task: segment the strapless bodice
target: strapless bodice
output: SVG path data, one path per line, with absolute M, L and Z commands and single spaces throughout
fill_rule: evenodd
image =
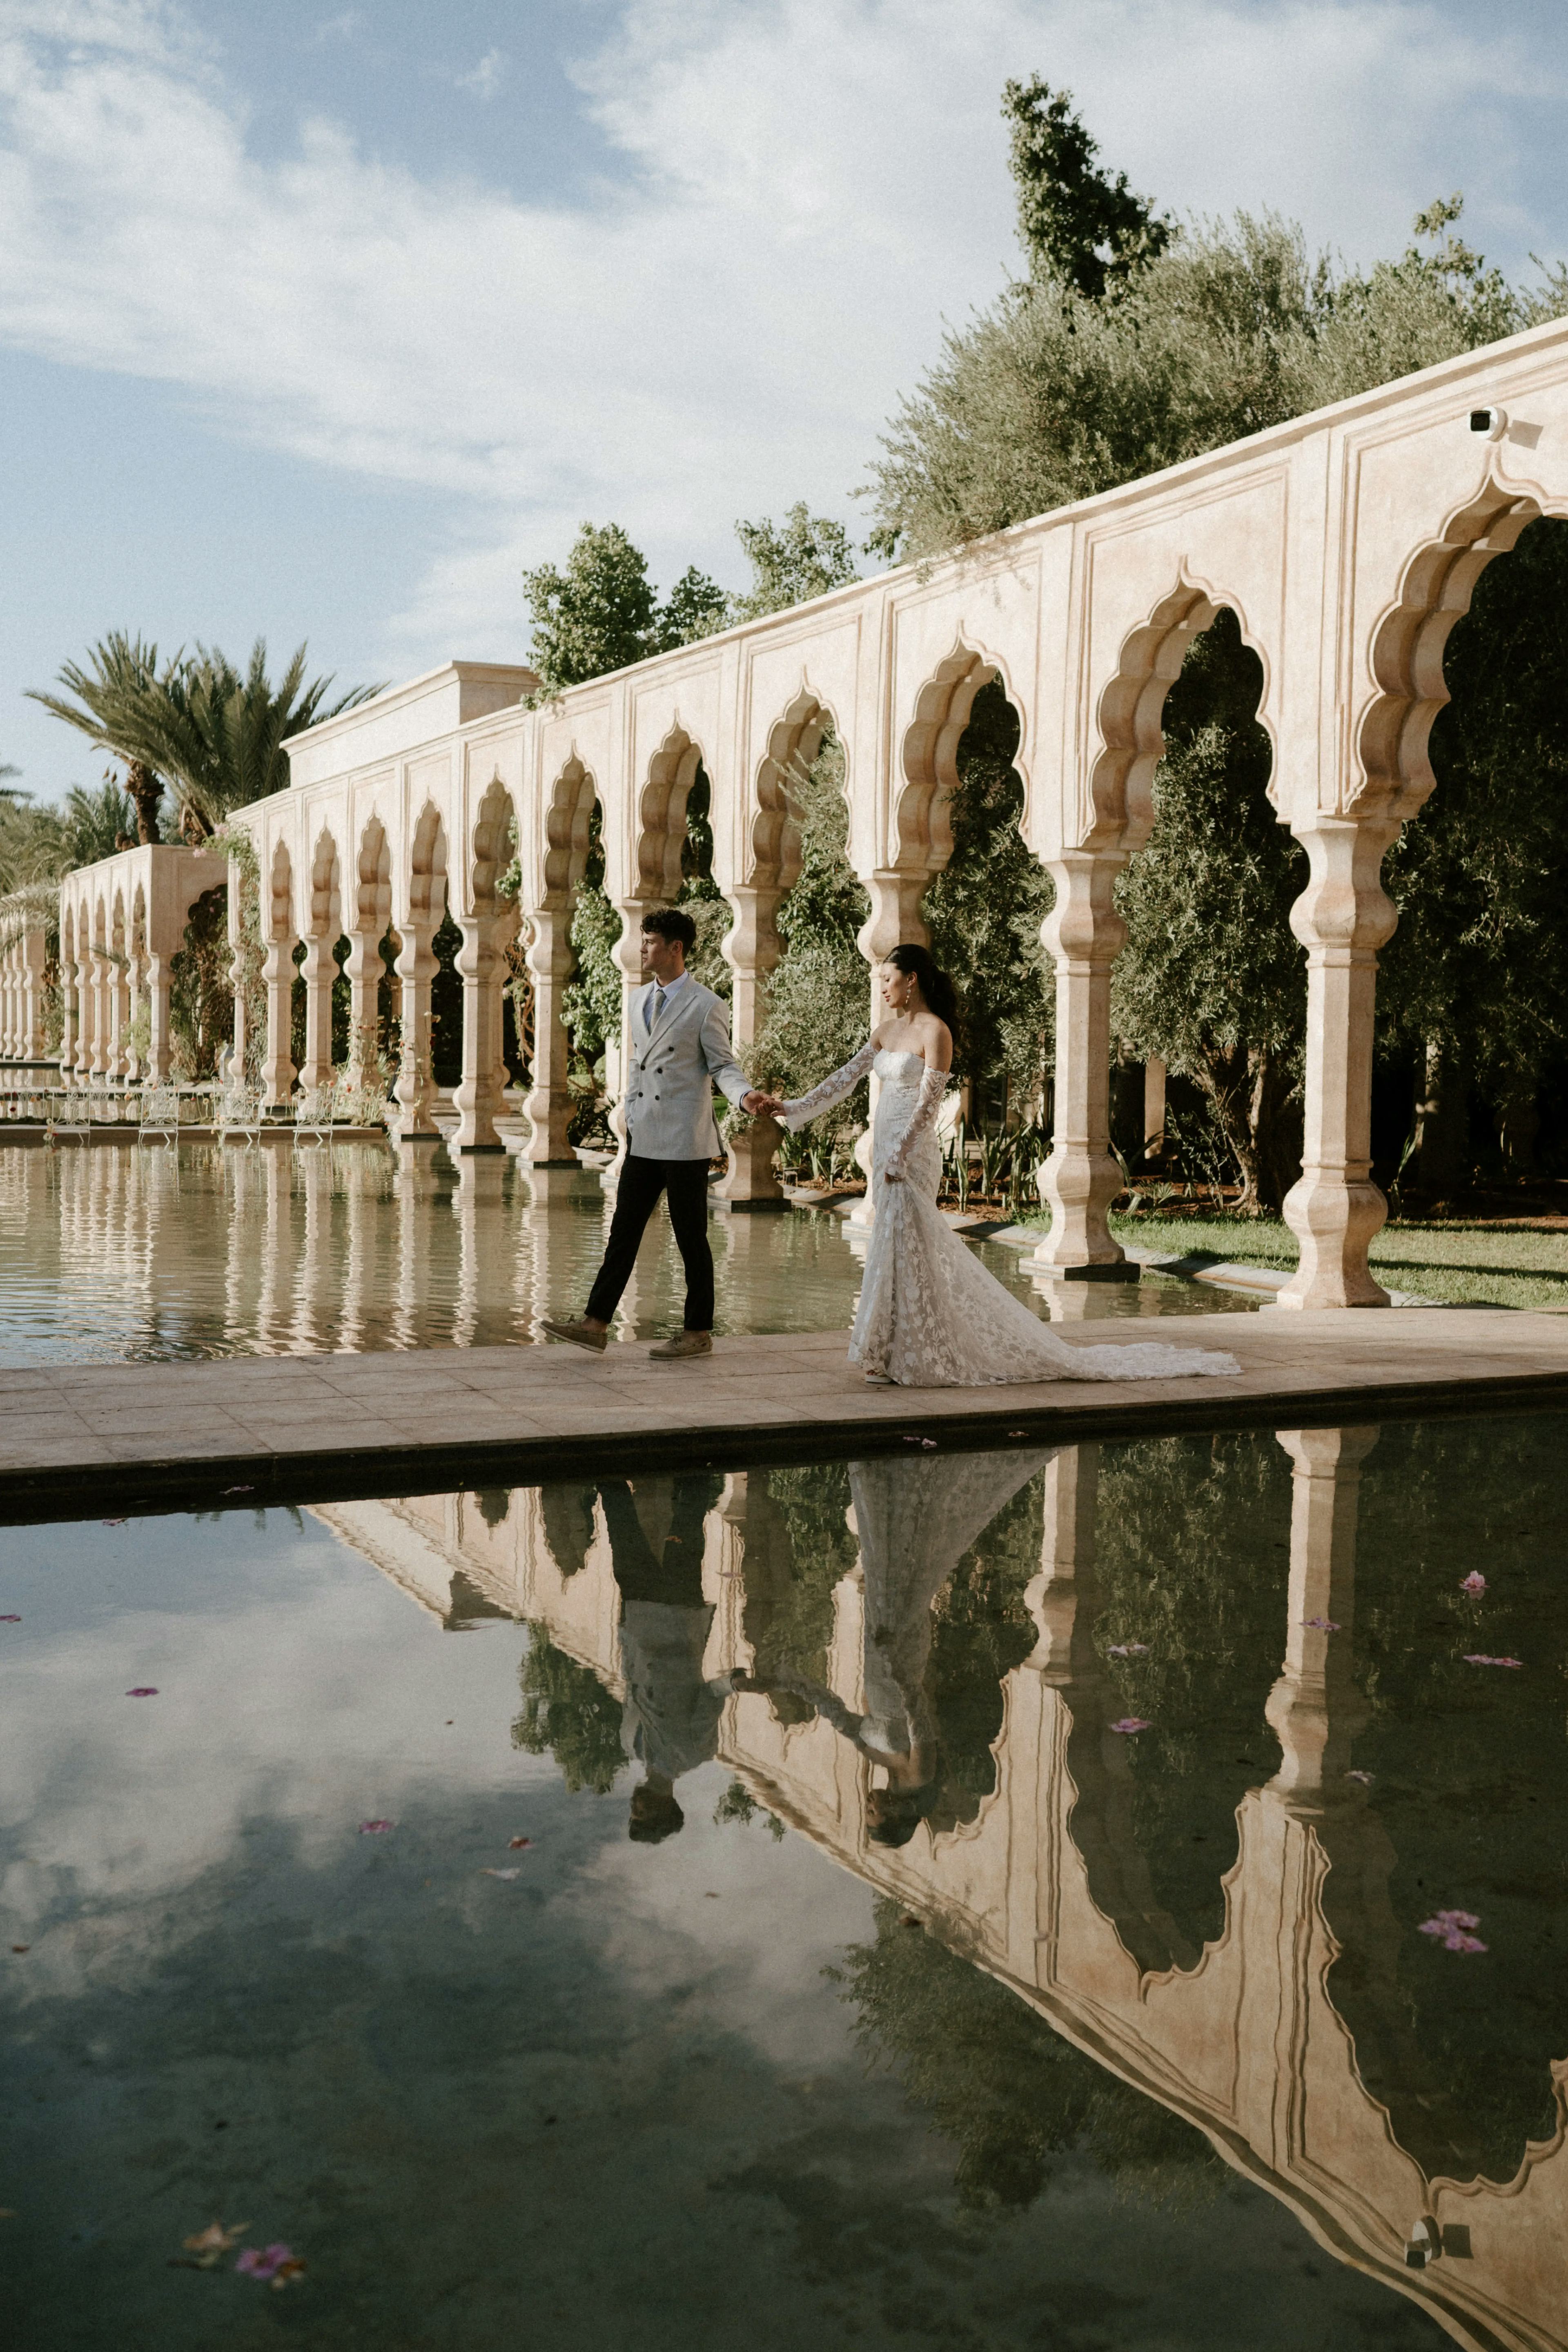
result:
M 917 1052 L 881 1050 L 877 1054 L 873 1066 L 876 1076 L 885 1085 L 902 1085 L 918 1086 L 925 1069 L 924 1056 Z

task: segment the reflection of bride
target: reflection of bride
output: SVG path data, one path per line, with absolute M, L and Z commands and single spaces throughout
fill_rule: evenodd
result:
M 1239 1374 L 1240 1366 L 1231 1355 L 1146 1344 L 1086 1348 L 1067 1343 L 991 1275 L 936 1208 L 942 1160 L 935 1128 L 952 1060 L 951 1021 L 957 1012 L 952 985 L 922 948 L 902 944 L 892 950 L 882 970 L 882 992 L 891 1015 L 851 1060 L 798 1100 L 768 1099 L 790 1129 L 798 1129 L 846 1097 L 869 1070 L 881 1081 L 874 1127 L 871 1195 L 875 1213 L 860 1299 L 847 1354 L 872 1381 L 914 1386 L 963 1386 L 1061 1380 L 1110 1381 Z
M 857 1713 L 817 1682 L 788 1673 L 734 1678 L 733 1688 L 766 1692 L 787 1690 L 805 1699 L 883 1772 L 885 1785 L 868 1792 L 867 1828 L 873 1842 L 895 1847 L 908 1843 L 937 1794 L 937 1731 L 929 1686 L 933 1604 L 963 1557 L 1019 1489 L 1051 1460 L 1055 1448 L 913 1458 L 899 1457 L 850 1463 L 849 1476 L 864 1588 L 861 1666 L 864 1708 Z

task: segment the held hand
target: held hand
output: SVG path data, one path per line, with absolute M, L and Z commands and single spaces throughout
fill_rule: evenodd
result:
M 742 1108 L 748 1113 L 753 1116 L 773 1113 L 779 1106 L 777 1098 L 768 1094 L 754 1089 L 746 1093 L 742 1099 Z

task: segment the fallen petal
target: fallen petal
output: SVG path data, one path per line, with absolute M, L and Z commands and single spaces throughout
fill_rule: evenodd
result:
M 125 1695 L 136 1698 L 160 1695 L 157 1686 L 136 1686 L 128 1691 Z
M 1522 1662 L 1511 1656 L 1494 1656 L 1484 1654 L 1466 1654 L 1463 1662 L 1481 1666 L 1518 1669 L 1522 1668 Z
M 1348 1780 L 1365 1785 L 1371 1785 L 1373 1776 L 1369 1772 L 1359 1769 L 1352 1769 L 1346 1772 L 1344 1777 Z
M 1149 1720 L 1130 1717 L 1113 1723 L 1110 1727 L 1114 1732 L 1126 1735 L 1136 1734 L 1152 1726 Z
M 1452 1951 L 1473 1954 L 1485 1953 L 1489 1948 L 1486 1944 L 1471 1935 L 1456 1931 L 1444 1938 L 1444 1948 Z
M 1322 1631 L 1331 1634 L 1342 1629 L 1340 1622 L 1319 1616 L 1303 1622 L 1304 1626 L 1310 1629 Z
M 525 1836 L 514 1836 L 509 1842 L 510 1850 L 518 1850 L 529 1847 L 531 1843 L 531 1840 Z
M 396 1826 L 394 1821 L 384 1819 L 377 1819 L 360 1822 L 357 1834 L 381 1834 L 392 1831 Z
M 18 1623 L 23 1621 L 19 1614 L 7 1613 L 0 1616 L 0 1622 L 12 1623 Z
M 499 1868 L 484 1866 L 479 1873 L 505 1882 L 514 1881 L 521 1874 L 518 1868 Z
M 1460 1590 L 1469 1594 L 1479 1596 L 1487 1591 L 1487 1580 L 1479 1571 L 1473 1571 L 1461 1580 Z
M 254 1485 L 235 1485 L 225 1488 L 223 1492 L 226 1495 L 231 1494 L 250 1493 L 255 1491 Z
M 106 1527 L 121 1527 L 129 1522 L 124 1517 L 115 1518 L 106 1518 L 100 1523 Z
M 1114 1657 L 1140 1656 L 1148 1654 L 1148 1646 L 1140 1643 L 1129 1643 L 1110 1645 L 1108 1655 Z

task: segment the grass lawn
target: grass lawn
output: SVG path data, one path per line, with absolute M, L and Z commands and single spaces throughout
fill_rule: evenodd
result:
M 1568 1311 L 1568 1232 L 1531 1230 L 1528 1227 L 1445 1223 L 1389 1223 L 1371 1245 L 1371 1264 L 1387 1286 L 1454 1304 L 1479 1303 L 1528 1309 Z M 1165 1218 L 1121 1215 L 1111 1219 L 1113 1231 L 1124 1244 L 1175 1254 L 1207 1252 L 1227 1260 L 1275 1268 L 1293 1268 L 1298 1258 L 1295 1238 L 1279 1220 Z M 1048 1225 L 1048 1215 L 1026 1221 Z

